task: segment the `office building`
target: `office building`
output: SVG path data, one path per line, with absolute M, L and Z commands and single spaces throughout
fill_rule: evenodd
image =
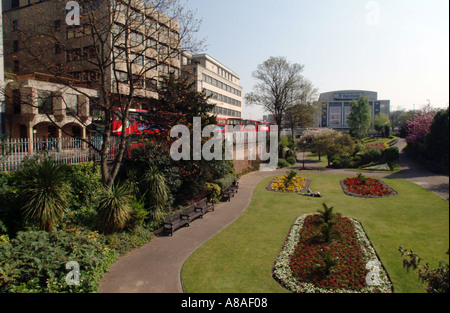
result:
M 200 92 L 204 91 L 207 96 L 211 96 L 210 101 L 215 104 L 214 113 L 219 117 L 232 118 L 230 117 L 242 118 L 242 88 L 240 85 L 240 80 L 239 75 L 218 61 L 206 54 L 193 55 L 183 51 L 181 63 L 184 75 L 187 75 L 194 80 L 196 90 Z
M 377 92 L 361 90 L 343 90 L 339 91 L 333 91 L 320 94 L 319 101 L 323 107 L 322 112 L 316 117 L 316 127 L 324 127 L 340 130 L 349 130 L 348 117 L 351 111 L 351 102 L 356 101 L 364 97 L 368 99 L 370 107 L 372 119 L 378 114 L 383 113 L 390 115 L 390 100 L 379 100 Z

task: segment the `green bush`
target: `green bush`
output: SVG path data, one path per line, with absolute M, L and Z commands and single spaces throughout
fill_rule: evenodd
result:
M 287 158 L 286 161 L 291 165 L 295 165 L 297 162 L 297 160 L 295 156 L 291 156 Z
M 215 181 L 215 185 L 216 184 L 223 190 L 228 187 L 236 180 L 236 176 L 233 174 L 227 174 L 222 178 Z
M 110 234 L 105 236 L 106 243 L 109 248 L 113 249 L 116 254 L 120 255 L 124 255 L 132 249 L 137 248 L 149 242 L 153 235 L 152 229 L 147 227 L 142 226 L 138 226 L 133 230 Z
M 399 148 L 397 147 L 392 147 L 385 149 L 382 154 L 383 157 L 389 162 L 398 160 L 400 156 L 399 153 Z
M 97 233 L 79 229 L 75 229 L 71 231 L 59 231 L 47 232 L 43 231 L 31 232 L 19 232 L 16 238 L 12 239 L 10 243 L 0 245 L 0 293 L 5 292 L 12 293 L 16 292 L 25 293 L 74 292 L 98 292 L 98 282 L 103 274 L 116 259 L 117 254 L 106 246 L 103 237 Z M 67 285 L 66 278 L 70 271 L 66 269 L 67 262 L 78 262 L 80 271 L 79 285 Z
M 378 148 L 367 148 L 369 149 L 365 149 L 361 156 L 361 160 L 362 164 L 368 164 L 372 162 L 378 162 L 382 157 L 382 151 Z
M 287 161 L 287 160 L 279 158 L 278 163 L 278 167 L 281 168 L 289 167 L 292 165 L 288 162 Z
M 208 201 L 212 202 L 221 195 L 221 188 L 219 185 L 212 183 L 206 183 L 205 187 L 207 194 Z

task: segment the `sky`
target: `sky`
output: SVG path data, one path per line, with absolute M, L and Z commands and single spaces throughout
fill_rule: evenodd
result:
M 391 110 L 421 108 L 429 101 L 434 108 L 446 108 L 449 104 L 449 0 L 383 0 L 377 1 L 353 0 L 187 0 L 186 8 L 197 11 L 195 15 L 203 21 L 197 37 L 207 39 L 208 48 L 200 53 L 206 53 L 232 70 L 240 76 L 243 95 L 252 92 L 255 80 L 251 77 L 257 66 L 272 56 L 283 56 L 290 62 L 304 65 L 303 76 L 311 81 L 320 93 L 338 90 L 366 90 L 378 92 L 378 100 L 391 100 Z M 264 113 L 261 107 L 246 105 L 244 100 L 242 117 L 250 119 L 261 119 Z

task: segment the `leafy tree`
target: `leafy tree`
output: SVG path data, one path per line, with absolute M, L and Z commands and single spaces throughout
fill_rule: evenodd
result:
M 380 113 L 375 116 L 374 121 L 374 126 L 375 130 L 379 132 L 385 137 L 389 137 L 390 130 L 392 125 L 391 126 L 391 121 L 388 115 L 384 113 Z
M 425 143 L 426 152 L 428 159 L 432 162 L 448 168 L 449 158 L 449 108 L 446 110 L 442 110 L 437 113 L 432 122 L 429 132 L 426 136 L 424 141 Z
M 350 134 L 354 137 L 359 139 L 363 138 L 367 136 L 371 121 L 370 106 L 367 98 L 363 97 L 357 101 L 351 101 L 351 111 L 348 117 L 348 123 L 350 127 Z
M 339 132 L 340 131 L 334 131 L 326 133 L 316 139 L 315 144 L 318 149 L 327 156 L 328 165 L 330 167 L 333 156 L 340 155 L 338 156 L 352 155 L 355 150 L 355 143 L 349 134 Z
M 414 117 L 408 121 L 407 126 L 407 133 L 406 142 L 409 144 L 417 144 L 422 143 L 429 132 L 431 125 L 436 114 L 436 112 L 430 108 L 424 108 L 424 109 L 416 113 Z

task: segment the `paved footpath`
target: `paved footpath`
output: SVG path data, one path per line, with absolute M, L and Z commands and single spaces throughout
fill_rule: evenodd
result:
M 206 214 L 204 218 L 194 221 L 191 226 L 180 229 L 174 233 L 173 237 L 156 236 L 147 244 L 119 258 L 105 274 L 100 283 L 100 293 L 183 293 L 181 273 L 184 263 L 193 252 L 205 242 L 224 229 L 238 218 L 250 204 L 255 186 L 262 180 L 268 177 L 286 173 L 286 168 L 271 172 L 254 172 L 241 177 L 239 192 L 231 201 L 217 204 L 215 211 Z M 399 163 L 402 169 L 401 173 L 393 174 L 371 173 L 370 176 L 382 176 L 392 178 L 406 179 L 427 188 L 447 200 L 449 199 L 449 177 L 433 173 L 408 158 L 406 154 L 402 153 Z M 356 174 L 343 170 L 324 169 L 312 161 L 306 160 L 306 168 L 314 170 L 320 170 L 327 174 Z M 397 145 L 401 148 L 405 145 L 402 139 Z M 296 168 L 300 168 L 302 164 L 297 164 Z M 299 160 L 302 160 L 302 155 L 299 155 Z
M 100 293 L 182 293 L 181 270 L 184 263 L 191 254 L 205 242 L 224 229 L 238 218 L 250 204 L 255 186 L 264 178 L 285 173 L 286 168 L 272 172 L 254 172 L 240 178 L 239 191 L 231 201 L 215 204 L 215 211 L 207 214 L 201 219 L 194 221 L 190 226 L 177 230 L 172 237 L 168 236 L 155 237 L 147 244 L 118 259 L 105 274 L 100 283 Z

